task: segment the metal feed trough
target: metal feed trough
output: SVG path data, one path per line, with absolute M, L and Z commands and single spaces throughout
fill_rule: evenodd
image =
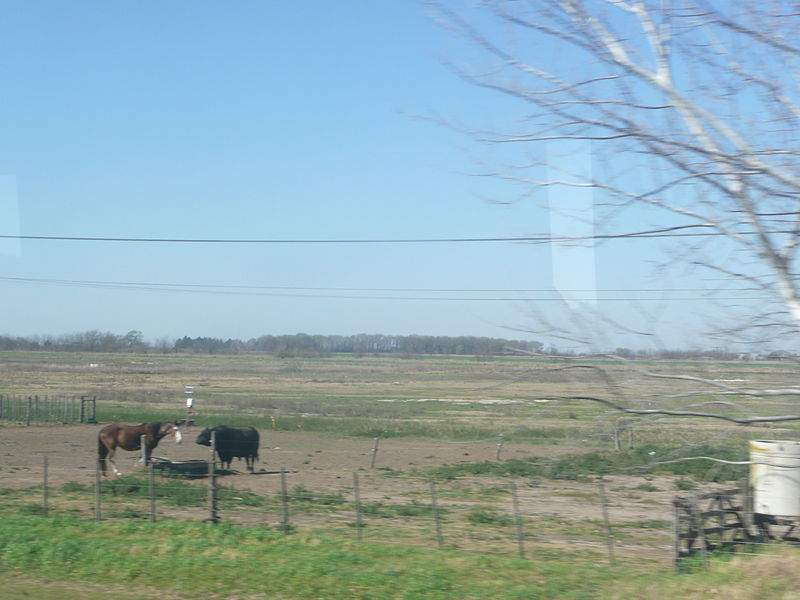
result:
M 150 459 L 154 469 L 173 474 L 196 477 L 208 475 L 209 469 L 209 465 L 208 461 L 196 459 L 191 460 L 175 461 L 162 457 L 152 456 Z

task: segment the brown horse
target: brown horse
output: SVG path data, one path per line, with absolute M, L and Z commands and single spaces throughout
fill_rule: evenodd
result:
M 158 422 L 144 423 L 137 425 L 127 425 L 115 423 L 104 426 L 100 431 L 98 437 L 98 460 L 102 474 L 106 476 L 106 462 L 110 463 L 116 475 L 121 475 L 115 464 L 113 458 L 117 447 L 130 451 L 141 450 L 141 436 L 145 436 L 145 455 L 149 461 L 150 453 L 158 444 L 161 439 L 171 434 L 175 435 L 176 443 L 181 444 L 182 434 L 180 428 L 181 421 L 176 422 Z

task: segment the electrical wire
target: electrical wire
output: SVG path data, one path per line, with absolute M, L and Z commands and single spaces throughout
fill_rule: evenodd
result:
M 122 282 L 12 277 L 0 277 L 0 281 L 17 283 L 143 291 L 173 292 L 203 294 L 328 299 L 397 300 L 507 302 L 562 302 L 561 293 L 578 293 L 593 294 L 592 300 L 605 301 L 663 301 L 664 297 L 608 297 L 594 298 L 599 293 L 645 293 L 735 291 L 722 289 L 710 290 L 705 288 L 647 289 L 562 290 L 532 289 L 514 290 L 508 289 L 424 288 L 373 288 L 319 287 L 257 286 L 202 284 L 136 282 Z M 470 293 L 519 294 L 515 296 L 469 297 L 459 296 L 371 295 L 339 294 L 330 292 L 417 293 Z M 707 297 L 700 296 L 669 296 L 669 301 L 682 300 L 693 301 Z M 723 298 L 714 295 L 715 299 L 743 300 L 755 296 L 740 296 Z M 526 295 L 532 293 L 557 295 L 533 297 Z M 327 292 L 323 293 L 305 293 L 301 292 Z
M 682 230 L 701 228 L 714 228 L 709 224 L 694 224 L 633 232 L 614 234 L 598 234 L 583 236 L 574 236 L 540 235 L 512 237 L 419 238 L 360 239 L 354 238 L 329 239 L 231 238 L 170 238 L 140 237 L 28 235 L 0 235 L 0 239 L 12 239 L 34 241 L 124 242 L 129 243 L 178 243 L 201 244 L 406 244 L 445 243 L 496 243 L 501 242 L 522 243 L 561 243 L 600 240 L 623 239 L 640 239 L 674 237 L 691 237 L 730 236 L 729 233 L 716 231 L 696 232 L 683 232 Z M 775 230 L 767 233 L 774 234 L 796 234 L 796 230 Z M 757 235 L 755 231 L 734 231 L 735 235 Z

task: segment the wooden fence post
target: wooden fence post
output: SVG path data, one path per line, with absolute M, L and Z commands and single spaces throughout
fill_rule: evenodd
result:
M 518 546 L 518 550 L 520 558 L 525 558 L 524 537 L 518 499 L 517 488 L 516 481 L 511 482 L 512 501 L 516 531 Z
M 32 397 L 28 395 L 27 399 L 26 418 L 26 426 L 30 426 L 31 424 L 32 410 Z
M 442 548 L 444 543 L 441 526 L 441 521 L 438 509 L 436 490 L 435 485 L 432 479 L 429 479 L 429 483 L 431 496 L 431 504 L 432 514 L 434 521 L 437 541 L 439 548 Z
M 144 433 L 140 437 L 140 448 L 141 452 L 142 464 L 147 468 L 149 458 L 147 454 L 147 447 L 146 443 L 147 437 Z
M 211 454 L 209 462 L 209 481 L 208 494 L 209 516 L 209 521 L 212 523 L 219 523 L 219 517 L 217 509 L 217 498 L 216 475 L 215 461 L 216 447 L 216 432 L 212 430 L 210 442 Z
M 43 516 L 46 517 L 48 516 L 48 457 L 45 455 L 43 458 Z
M 690 499 L 690 507 L 692 519 L 697 532 L 699 542 L 703 565 L 706 570 L 708 567 L 708 551 L 702 514 L 700 510 L 698 497 L 696 496 Z
M 98 460 L 96 464 L 95 475 L 95 519 L 100 522 L 101 519 L 101 484 L 100 465 Z
M 500 459 L 504 444 L 504 436 L 501 432 L 501 434 L 499 434 L 499 441 L 497 445 L 496 450 L 495 460 L 499 461 Z
M 289 534 L 290 530 L 288 506 L 288 497 L 286 477 L 286 471 L 285 467 L 281 467 L 281 492 L 282 514 L 282 527 L 284 534 Z
M 361 508 L 360 499 L 359 480 L 357 472 L 353 472 L 354 502 L 354 506 L 356 513 L 356 519 L 357 539 L 361 542 L 363 535 L 362 530 L 363 526 Z
M 610 566 L 615 566 L 615 559 L 613 535 L 608 514 L 607 501 L 604 485 L 602 479 L 599 482 L 599 488 L 601 499 L 602 513 L 605 526 L 605 530 L 608 553 Z
M 156 506 L 155 487 L 154 466 L 152 462 L 148 466 L 148 491 L 150 503 L 150 521 L 155 523 L 156 519 Z
M 379 445 L 379 439 L 377 436 L 374 440 L 374 444 L 372 449 L 370 465 L 370 469 L 374 469 Z
M 673 502 L 673 547 L 674 557 L 673 555 L 674 566 L 676 570 L 679 570 L 681 558 L 681 529 L 680 508 L 676 498 Z
M 745 531 L 745 538 L 748 539 L 756 536 L 753 499 L 753 490 L 751 485 L 749 473 L 742 479 L 742 524 Z

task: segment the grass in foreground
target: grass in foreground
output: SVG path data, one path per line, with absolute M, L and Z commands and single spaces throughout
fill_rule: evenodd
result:
M 3 598 L 7 600 L 41 600 L 57 597 L 67 600 L 88 597 L 101 590 L 123 600 L 185 599 L 196 598 L 299 600 L 316 598 L 457 599 L 499 598 L 508 599 L 636 599 L 653 600 L 680 597 L 688 600 L 721 597 L 743 600 L 774 600 L 800 597 L 800 582 L 795 575 L 800 567 L 800 552 L 790 549 L 768 556 L 715 559 L 708 571 L 679 575 L 667 568 L 641 562 L 610 569 L 600 558 L 594 565 L 589 555 L 554 551 L 550 546 L 547 554 L 526 560 L 458 552 L 404 548 L 316 536 L 288 536 L 264 529 L 192 523 L 99 523 L 69 518 L 14 517 L 0 517 L 0 568 L 4 579 Z
M 582 599 L 609 597 L 600 591 L 612 589 L 618 574 L 604 566 L 567 560 L 526 560 L 457 552 L 406 548 L 323 537 L 286 536 L 270 530 L 194 523 L 99 523 L 68 518 L 47 519 L 23 516 L 0 518 L 0 564 L 5 572 L 39 580 L 80 581 L 91 584 L 107 582 L 117 586 L 131 581 L 145 597 L 158 591 L 180 597 L 266 598 L 302 600 L 307 598 L 346 599 L 364 598 L 431 599 L 461 598 L 549 598 Z

